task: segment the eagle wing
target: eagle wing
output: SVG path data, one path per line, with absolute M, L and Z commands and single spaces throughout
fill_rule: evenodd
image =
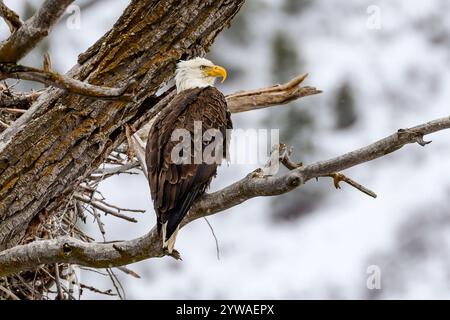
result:
M 202 121 L 202 134 L 209 129 L 218 129 L 224 136 L 223 149 L 223 157 L 228 152 L 226 130 L 232 127 L 230 116 L 225 98 L 222 93 L 213 87 L 187 89 L 179 93 L 158 117 L 149 133 L 146 150 L 146 161 L 151 194 L 157 216 L 159 232 L 165 224 L 166 241 L 172 235 L 192 205 L 196 198 L 203 194 L 214 176 L 215 177 L 218 163 L 194 163 L 193 158 L 190 164 L 177 164 L 171 160 L 172 150 L 180 141 L 171 141 L 172 132 L 176 129 L 184 129 L 190 132 L 191 140 L 193 146 L 194 121 Z

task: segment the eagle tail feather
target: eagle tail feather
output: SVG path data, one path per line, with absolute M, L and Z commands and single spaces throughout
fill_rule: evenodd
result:
M 167 249 L 167 250 L 170 255 L 173 251 L 176 239 L 180 226 L 181 221 L 189 210 L 198 193 L 198 188 L 190 192 L 183 201 L 180 206 L 175 208 L 171 214 L 166 222 L 162 223 L 158 223 L 161 229 L 163 246 L 163 249 Z
M 167 250 L 168 253 L 171 254 L 173 253 L 174 247 L 176 240 L 177 235 L 179 230 L 179 226 L 177 226 L 177 227 L 173 233 L 168 237 L 170 238 L 166 238 L 167 232 L 167 223 L 166 223 L 162 226 L 163 240 L 163 249 Z

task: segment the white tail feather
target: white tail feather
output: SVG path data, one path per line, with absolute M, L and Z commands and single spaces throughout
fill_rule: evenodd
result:
M 178 225 L 176 229 L 169 239 L 168 238 L 166 242 L 167 226 L 167 222 L 162 225 L 162 233 L 163 245 L 163 249 L 167 249 L 168 253 L 171 254 L 172 254 L 176 240 L 177 235 L 179 230 L 179 226 Z

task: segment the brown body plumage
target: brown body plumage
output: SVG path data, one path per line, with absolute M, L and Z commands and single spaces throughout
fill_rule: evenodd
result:
M 172 158 L 172 150 L 180 141 L 171 141 L 172 132 L 176 129 L 185 129 L 189 131 L 193 141 L 194 133 L 194 121 L 201 121 L 203 133 L 209 129 L 218 129 L 224 135 L 222 156 L 226 156 L 227 149 L 226 144 L 226 130 L 231 129 L 232 125 L 225 98 L 222 93 L 212 86 L 194 88 L 181 91 L 172 101 L 156 120 L 149 134 L 146 150 L 146 162 L 148 170 L 148 178 L 157 219 L 158 230 L 163 233 L 163 240 L 166 244 L 177 231 L 180 223 L 196 199 L 205 192 L 216 172 L 218 163 L 209 164 L 205 162 L 199 163 L 194 163 L 193 153 L 191 157 L 191 164 L 176 164 Z M 208 143 L 203 142 L 202 147 L 206 147 Z M 173 248 L 173 243 L 171 248 L 169 243 L 169 253 Z

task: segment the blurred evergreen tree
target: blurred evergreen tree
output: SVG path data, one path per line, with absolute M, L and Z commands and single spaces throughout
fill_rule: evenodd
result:
M 310 6 L 313 2 L 312 0 L 285 0 L 285 1 L 283 5 L 283 11 L 289 14 L 297 15 L 300 12 L 302 12 Z
M 351 85 L 346 81 L 338 90 L 334 104 L 336 120 L 336 129 L 346 129 L 352 126 L 357 120 L 357 115 L 355 105 L 354 94 Z
M 297 156 L 300 154 L 303 161 L 308 154 L 313 153 L 312 134 L 314 127 L 314 122 L 305 99 L 300 101 L 290 103 L 289 105 L 271 109 L 269 114 L 264 121 L 265 126 L 272 128 L 280 128 L 280 142 L 284 143 L 295 148 Z M 275 82 L 282 83 L 291 79 L 305 69 L 300 53 L 294 45 L 295 41 L 293 41 L 284 33 L 279 31 L 274 34 L 271 45 L 272 55 L 271 64 L 272 76 Z
M 272 128 L 280 128 L 280 142 L 294 147 L 295 153 L 293 157 L 296 161 L 306 161 L 314 152 L 314 148 L 312 139 L 314 130 L 314 119 L 309 110 L 311 109 L 307 100 L 299 100 L 301 101 L 291 103 L 287 106 L 271 109 L 264 122 L 265 126 Z M 271 45 L 272 56 L 271 63 L 272 76 L 275 82 L 282 83 L 291 79 L 305 69 L 305 64 L 301 56 L 301 52 L 296 46 L 297 41 L 293 41 L 286 32 L 278 31 L 274 34 Z M 322 197 L 322 192 L 317 188 L 311 187 L 289 193 L 272 200 L 272 216 L 275 221 L 292 221 L 305 214 L 312 212 Z
M 311 132 L 314 126 L 314 121 L 304 101 L 300 101 L 291 103 L 287 106 L 270 110 L 270 114 L 264 121 L 266 126 L 280 128 L 280 141 L 296 148 L 297 154 L 301 153 L 303 158 L 306 154 L 311 154 L 313 150 L 313 145 L 311 139 Z M 280 31 L 276 32 L 272 41 L 272 64 L 271 69 L 274 81 L 280 83 L 286 82 L 291 79 L 304 69 L 304 64 L 299 51 L 293 44 L 295 43 L 287 35 Z

